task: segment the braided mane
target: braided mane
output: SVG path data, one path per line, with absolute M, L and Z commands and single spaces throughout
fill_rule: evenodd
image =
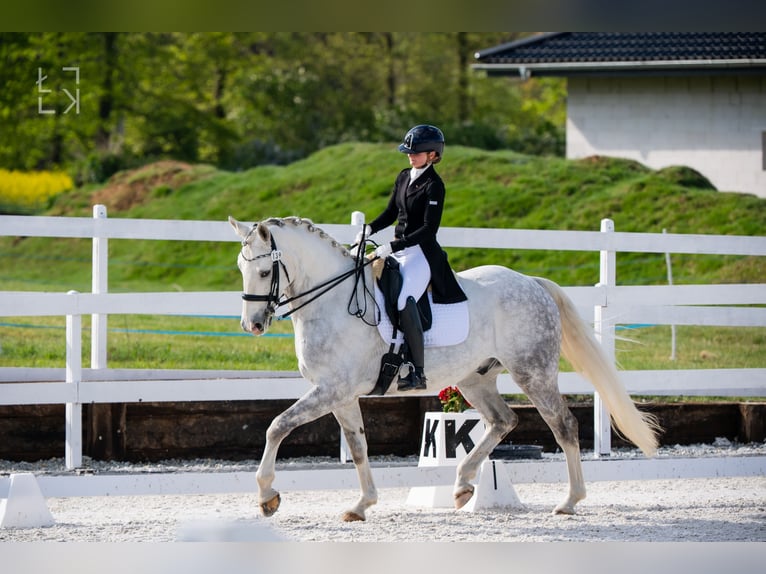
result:
M 321 239 L 329 242 L 333 248 L 337 248 L 344 257 L 350 257 L 351 254 L 345 246 L 339 243 L 331 236 L 323 230 L 315 225 L 310 219 L 293 216 L 282 218 L 273 217 L 261 222 L 266 225 L 274 225 L 278 227 L 285 227 L 288 223 L 297 228 L 301 228 L 310 233 L 317 233 Z

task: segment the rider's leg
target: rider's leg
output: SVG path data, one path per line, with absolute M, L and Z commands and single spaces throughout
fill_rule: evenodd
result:
M 408 376 L 399 380 L 398 390 L 426 389 L 426 378 L 424 374 L 424 355 L 423 330 L 419 312 L 416 301 L 420 298 L 427 288 L 430 281 L 430 267 L 420 247 L 415 246 L 396 253 L 395 256 L 399 262 L 403 283 L 398 302 L 400 317 L 399 323 L 410 350 L 413 364 L 413 369 Z
M 426 389 L 426 378 L 424 372 L 424 354 L 423 331 L 419 310 L 416 302 L 414 298 L 410 296 L 407 300 L 405 307 L 399 314 L 399 323 L 410 350 L 413 368 L 407 377 L 400 379 L 398 383 L 398 390 Z

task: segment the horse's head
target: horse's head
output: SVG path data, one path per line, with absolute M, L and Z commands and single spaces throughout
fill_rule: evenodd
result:
M 238 265 L 243 277 L 243 306 L 241 320 L 242 329 L 257 336 L 264 334 L 270 325 L 280 296 L 280 275 L 279 258 L 281 253 L 277 250 L 269 227 L 262 222 L 250 227 L 229 216 L 229 222 L 241 239 L 241 247 L 238 257 Z

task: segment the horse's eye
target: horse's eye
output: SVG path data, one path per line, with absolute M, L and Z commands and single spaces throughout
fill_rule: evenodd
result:
M 270 268 L 269 270 L 265 270 L 260 272 L 260 276 L 261 278 L 265 278 L 268 277 L 271 272 Z

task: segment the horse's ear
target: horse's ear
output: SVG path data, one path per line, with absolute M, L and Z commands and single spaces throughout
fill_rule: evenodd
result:
M 230 224 L 241 238 L 246 238 L 250 230 L 250 228 L 244 224 L 229 216 L 228 220 Z
M 271 238 L 271 234 L 268 226 L 261 223 L 257 223 L 256 232 L 261 239 L 265 242 L 269 242 Z

